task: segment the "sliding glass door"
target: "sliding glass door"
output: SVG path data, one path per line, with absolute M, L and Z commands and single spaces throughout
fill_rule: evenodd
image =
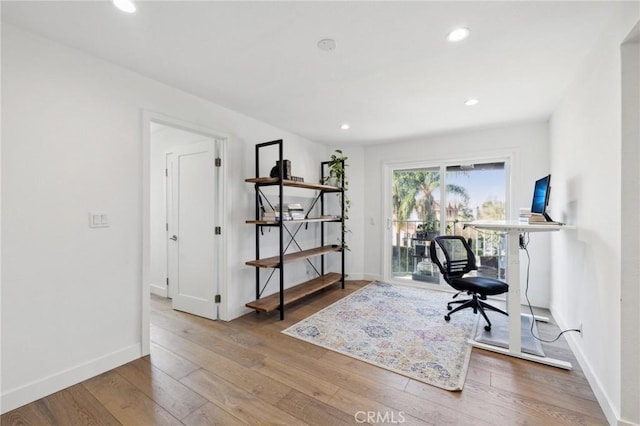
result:
M 446 166 L 446 180 L 449 185 L 463 189 L 467 199 L 456 199 L 448 203 L 447 220 L 448 234 L 464 236 L 470 244 L 476 255 L 476 260 L 478 267 L 478 274 L 506 280 L 506 238 L 496 232 L 478 231 L 471 228 L 464 228 L 464 223 L 469 220 L 506 220 L 506 209 L 507 179 L 505 161 L 499 161 L 460 166 Z
M 464 227 L 465 223 L 478 219 L 505 219 L 507 210 L 508 174 L 505 159 L 497 161 L 484 161 L 466 165 L 456 164 L 426 165 L 422 167 L 398 167 L 391 170 L 392 218 L 390 222 L 391 242 L 389 275 L 385 278 L 395 281 L 408 282 L 427 287 L 436 287 L 442 285 L 437 267 L 430 261 L 429 248 L 432 240 L 438 235 L 462 235 L 469 239 L 481 266 L 479 273 L 503 277 L 505 272 L 503 240 L 495 233 L 480 233 Z
M 393 278 L 405 281 L 420 281 L 439 285 L 439 275 L 435 267 L 428 259 L 429 241 L 440 232 L 440 228 L 436 211 L 441 171 L 439 167 L 425 168 L 415 169 L 401 169 L 393 171 L 392 194 L 393 211 L 392 230 L 393 237 L 392 248 L 392 274 Z

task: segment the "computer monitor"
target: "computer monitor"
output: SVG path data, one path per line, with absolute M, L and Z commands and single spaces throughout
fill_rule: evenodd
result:
M 546 221 L 552 221 L 546 211 L 549 199 L 550 189 L 550 184 L 551 174 L 539 179 L 535 183 L 531 211 L 532 216 L 534 215 L 543 216 Z

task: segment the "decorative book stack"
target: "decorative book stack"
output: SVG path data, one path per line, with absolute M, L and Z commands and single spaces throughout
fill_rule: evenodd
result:
M 300 204 L 294 203 L 296 204 L 288 204 L 288 211 L 290 215 L 293 220 L 298 220 L 305 219 L 306 215 L 304 211 L 304 210 Z
M 267 211 L 263 213 L 262 218 L 265 221 L 279 221 L 280 219 L 280 212 L 278 211 Z M 289 215 L 288 211 L 284 211 L 283 214 L 285 222 L 287 220 L 291 220 L 291 216 Z
M 303 208 L 300 204 L 296 203 L 292 203 L 285 206 L 283 206 L 283 220 L 298 220 L 305 219 L 306 215 Z M 279 204 L 274 207 L 275 211 L 267 211 L 263 213 L 263 220 L 270 221 L 279 221 L 280 208 Z

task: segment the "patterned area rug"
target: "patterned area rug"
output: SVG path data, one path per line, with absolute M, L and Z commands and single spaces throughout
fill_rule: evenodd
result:
M 471 350 L 468 340 L 473 336 L 474 325 L 477 319 L 471 310 L 459 311 L 448 324 L 444 319 L 447 304 L 452 294 L 411 287 L 375 282 L 364 287 L 304 320 L 286 329 L 283 333 L 395 372 L 428 384 L 452 391 L 461 390 L 465 381 Z

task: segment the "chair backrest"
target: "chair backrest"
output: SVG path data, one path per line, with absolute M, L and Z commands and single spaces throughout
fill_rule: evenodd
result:
M 450 279 L 460 277 L 477 268 L 473 251 L 464 238 L 460 236 L 440 236 L 435 238 L 430 246 L 431 261 L 436 264 L 447 282 L 451 284 Z M 440 248 L 444 258 L 439 257 L 436 246 Z

